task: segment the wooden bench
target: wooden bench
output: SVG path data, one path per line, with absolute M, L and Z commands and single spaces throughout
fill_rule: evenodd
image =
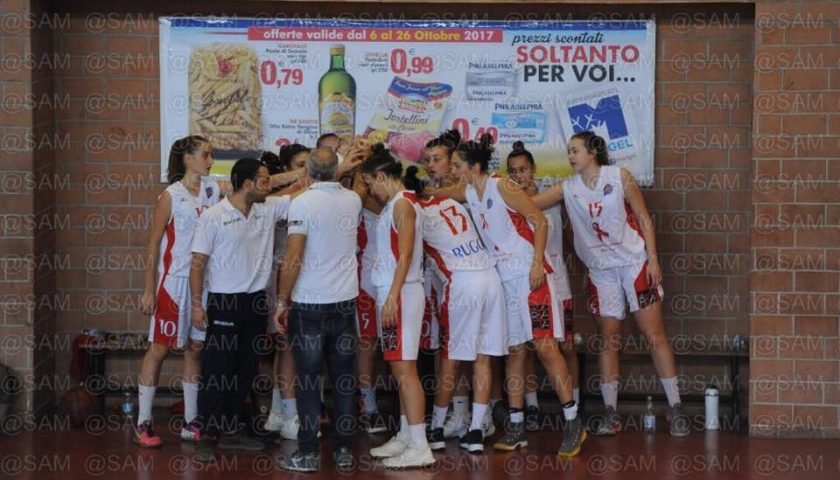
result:
M 105 363 L 107 358 L 120 357 L 134 357 L 145 354 L 149 347 L 149 342 L 139 334 L 126 340 L 101 340 L 79 346 L 88 353 L 88 377 L 84 380 L 90 390 L 102 396 L 113 395 L 121 395 L 127 392 L 136 394 L 138 389 L 136 385 L 129 386 L 112 384 L 107 382 Z M 171 395 L 180 395 L 180 391 L 168 386 L 157 386 L 156 394 Z M 182 351 L 172 349 L 169 355 L 183 355 Z
M 728 362 L 731 388 L 728 392 L 720 389 L 719 396 L 719 405 L 728 407 L 730 415 L 736 420 L 736 431 L 740 432 L 746 421 L 741 408 L 740 390 L 740 381 L 741 363 L 749 357 L 749 349 L 744 336 L 737 346 L 732 342 L 724 343 L 698 338 L 675 337 L 670 339 L 677 365 L 681 365 L 680 359 L 724 359 Z M 584 407 L 586 400 L 602 399 L 600 392 L 592 392 L 587 390 L 587 359 L 597 364 L 599 342 L 592 340 L 598 336 L 591 336 L 582 338 L 583 341 L 576 345 L 579 367 L 578 379 L 580 388 L 580 406 Z M 622 347 L 619 352 L 619 356 L 643 356 L 650 357 L 650 351 L 645 340 L 639 337 L 624 337 L 622 341 Z M 630 401 L 645 401 L 648 395 L 658 402 L 667 402 L 666 394 L 657 392 L 619 392 L 619 400 Z M 705 394 L 690 394 L 681 394 L 681 400 L 685 403 L 705 403 Z

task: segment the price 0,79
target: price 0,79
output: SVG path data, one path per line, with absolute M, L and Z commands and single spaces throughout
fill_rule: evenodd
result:
M 284 85 L 301 85 L 303 82 L 303 71 L 299 68 L 278 68 L 275 62 L 269 60 L 261 62 L 260 71 L 260 77 L 263 84 L 268 85 L 273 85 L 280 89 Z

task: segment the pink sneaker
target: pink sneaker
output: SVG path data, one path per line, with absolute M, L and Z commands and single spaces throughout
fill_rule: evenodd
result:
M 162 444 L 161 438 L 155 434 L 150 423 L 149 422 L 145 422 L 135 428 L 134 443 L 142 448 L 159 448 Z
M 188 442 L 197 443 L 201 441 L 201 434 L 199 426 L 196 422 L 191 422 L 182 428 L 180 435 L 182 440 Z

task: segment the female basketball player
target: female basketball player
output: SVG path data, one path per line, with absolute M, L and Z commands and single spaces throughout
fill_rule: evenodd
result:
M 610 164 L 605 140 L 591 132 L 581 132 L 572 136 L 569 145 L 569 161 L 577 173 L 534 197 L 535 203 L 542 208 L 549 208 L 564 199 L 573 227 L 575 251 L 589 270 L 589 310 L 595 315 L 606 344 L 600 355 L 599 363 L 602 379 L 602 393 L 607 413 L 604 421 L 594 433 L 611 436 L 621 429 L 620 417 L 616 414 L 619 371 L 620 322 L 624 317 L 628 304 L 637 324 L 649 343 L 654 364 L 668 398 L 671 435 L 681 437 L 689 434 L 688 418 L 683 411 L 677 384 L 675 361 L 663 325 L 660 300 L 663 293 L 661 286 L 662 274 L 657 255 L 653 225 L 638 184 L 627 170 Z
M 454 171 L 461 177 L 463 184 L 445 189 L 446 194 L 459 201 L 467 200 L 471 215 L 485 245 L 496 258 L 496 267 L 502 280 L 506 297 L 509 353 L 506 363 L 510 417 L 506 435 L 493 446 L 498 450 L 511 451 L 528 444 L 525 434 L 523 405 L 524 401 L 524 372 L 527 355 L 526 342 L 532 341 L 553 386 L 562 403 L 566 421 L 562 442 L 558 452 L 558 456 L 574 456 L 579 452 L 585 436 L 572 395 L 569 371 L 557 346 L 557 340 L 563 337 L 563 325 L 556 304 L 553 285 L 545 279 L 553 270 L 545 252 L 547 224 L 544 216 L 527 195 L 514 181 L 487 173 L 493 152 L 491 136 L 485 134 L 479 142 L 463 142 L 454 153 Z
M 210 143 L 201 136 L 188 136 L 173 143 L 169 154 L 168 173 L 169 185 L 159 197 L 155 209 L 146 253 L 149 263 L 145 278 L 145 288 L 141 302 L 142 313 L 152 316 L 149 335 L 151 344 L 142 361 L 139 379 L 139 412 L 134 438 L 135 444 L 145 448 L 159 447 L 163 443 L 152 427 L 152 406 L 161 365 L 170 350 L 186 348 L 184 353 L 183 388 L 185 409 L 184 416 L 185 424 L 181 431 L 181 438 L 188 441 L 200 441 L 199 429 L 194 420 L 197 414 L 198 380 L 200 373 L 200 356 L 205 334 L 190 325 L 190 308 L 189 273 L 191 258 L 190 246 L 200 212 L 220 201 L 220 188 L 217 182 L 206 178 L 213 163 Z
M 402 165 L 381 145 L 374 145 L 372 157 L 362 165 L 362 176 L 372 195 L 384 206 L 380 214 L 376 230 L 377 257 L 372 274 L 372 280 L 377 289 L 376 299 L 381 321 L 380 335 L 383 354 L 397 382 L 402 412 L 400 432 L 384 445 L 371 449 L 371 456 L 382 459 L 387 468 L 413 468 L 433 465 L 435 461 L 426 439 L 424 419 L 424 395 L 417 371 L 416 361 L 419 349 L 424 307 L 424 295 L 422 283 L 422 212 L 415 195 L 407 191 L 401 181 Z
M 548 223 L 548 233 L 546 250 L 555 272 L 547 276 L 554 284 L 558 302 L 556 308 L 562 313 L 564 321 L 564 340 L 561 346 L 561 352 L 568 366 L 572 376 L 573 396 L 575 402 L 579 403 L 578 362 L 574 347 L 573 320 L 573 302 L 566 265 L 563 256 L 563 226 L 560 205 L 543 211 Z M 523 188 L 529 196 L 537 195 L 538 189 L 535 181 L 536 167 L 533 155 L 525 148 L 524 143 L 518 141 L 513 144 L 511 153 L 507 157 L 506 166 L 509 177 Z M 526 430 L 533 431 L 540 429 L 537 383 L 534 369 L 534 352 L 529 350 L 526 365 L 526 391 L 525 395 L 526 415 Z
M 471 423 L 468 431 L 460 439 L 460 446 L 472 453 L 484 452 L 484 439 L 493 433 L 486 430 L 492 422 L 488 413 L 491 385 L 491 356 L 507 355 L 505 310 L 503 288 L 492 258 L 481 241 L 465 207 L 452 199 L 440 196 L 421 201 L 423 220 L 422 224 L 424 252 L 435 263 L 435 274 L 442 278 L 439 313 L 441 336 L 439 383 L 428 440 L 432 450 L 445 448 L 443 428 L 449 402 L 455 389 L 455 379 L 460 361 L 473 362 L 474 376 L 474 394 Z M 404 183 L 420 194 L 423 186 L 411 171 L 417 167 L 410 167 Z

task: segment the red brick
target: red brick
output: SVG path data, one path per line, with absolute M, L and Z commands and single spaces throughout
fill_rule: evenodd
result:
M 785 42 L 789 45 L 794 45 L 798 44 L 803 45 L 824 45 L 829 43 L 831 32 L 831 28 L 836 28 L 833 22 L 820 22 L 820 25 L 816 25 L 807 23 L 803 24 L 793 24 L 789 25 L 785 33 Z
M 794 428 L 800 428 L 812 430 L 816 429 L 818 430 L 826 427 L 837 428 L 838 424 L 838 415 L 836 406 L 810 406 L 794 405 L 794 409 L 793 424 Z
M 809 317 L 797 317 L 794 321 L 794 330 L 797 335 L 808 336 L 822 336 L 833 337 L 838 335 L 838 321 L 836 317 L 820 316 Z
M 783 72 L 782 83 L 782 90 L 806 90 L 810 91 L 817 90 L 825 90 L 828 86 L 828 70 L 786 70 Z
M 817 404 L 822 403 L 823 397 L 823 389 L 822 384 L 805 382 L 779 382 L 778 395 L 779 403 L 810 404 Z
M 796 272 L 794 277 L 795 283 L 795 290 L 798 292 L 822 292 L 837 293 L 840 285 L 840 273 L 836 272 Z M 833 330 L 836 334 L 836 329 Z
M 789 272 L 753 272 L 750 277 L 751 286 L 751 290 L 757 292 L 765 292 L 792 291 L 793 279 L 793 275 Z
M 827 115 L 787 115 L 783 117 L 783 124 L 782 133 L 789 134 L 816 134 L 827 133 Z
M 789 335 L 793 333 L 793 322 L 791 316 L 762 315 L 764 316 L 754 315 L 751 319 L 751 323 L 754 335 L 767 335 L 771 336 L 782 335 Z

